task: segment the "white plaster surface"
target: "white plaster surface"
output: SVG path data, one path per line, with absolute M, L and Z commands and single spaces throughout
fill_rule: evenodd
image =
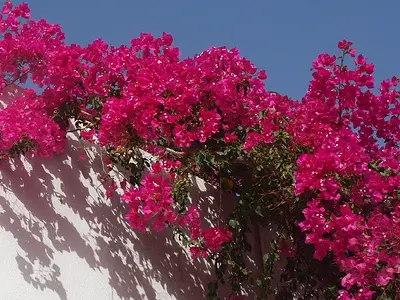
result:
M 125 208 L 118 195 L 106 200 L 104 188 L 99 179 L 102 168 L 101 160 L 88 149 L 83 149 L 81 144 L 72 134 L 66 154 L 50 159 L 36 158 L 11 162 L 0 161 L 0 300 L 139 300 L 196 300 L 205 299 L 206 285 L 212 278 L 209 266 L 203 261 L 193 262 L 184 248 L 171 238 L 172 234 L 168 231 L 161 233 L 138 233 L 133 231 L 124 220 Z M 222 199 L 222 195 L 217 189 L 206 184 L 200 179 L 194 178 L 191 193 L 192 200 L 199 203 L 204 216 L 209 216 L 205 221 L 205 226 L 219 223 L 217 218 L 225 218 L 229 212 L 225 207 L 232 207 L 232 199 Z M 0 109 L 8 103 L 18 92 L 18 88 L 14 87 L 1 96 Z M 258 247 L 260 241 L 252 239 L 254 259 L 249 260 L 255 264 L 261 259 L 263 250 Z M 83 161 L 80 156 L 86 150 L 90 156 Z M 262 269 L 253 266 L 254 271 Z
M 98 158 L 93 161 L 80 159 L 80 154 L 84 151 L 76 140 L 71 140 L 66 154 L 52 159 L 41 159 L 23 160 L 10 163 L 4 161 L 0 163 L 0 259 L 1 263 L 0 274 L 1 289 L 0 299 L 11 300 L 57 300 L 94 299 L 98 300 L 137 299 L 175 299 L 179 300 L 204 299 L 204 287 L 209 280 L 208 266 L 202 261 L 193 263 L 185 250 L 175 241 L 171 240 L 171 232 L 159 233 L 136 233 L 128 226 L 123 218 L 126 211 L 118 195 L 109 200 L 104 198 L 104 189 L 97 176 L 101 171 L 101 162 Z M 206 196 L 203 201 L 213 201 L 213 196 Z M 196 187 L 198 197 L 202 197 L 200 188 Z M 200 181 L 200 186 L 205 187 Z

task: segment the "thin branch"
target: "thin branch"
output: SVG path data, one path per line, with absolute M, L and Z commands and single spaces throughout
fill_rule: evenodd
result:
M 65 131 L 68 133 L 71 133 L 83 130 L 81 128 L 77 128 L 75 129 Z
M 19 80 L 23 78 L 22 77 L 28 74 L 30 70 L 27 70 L 29 71 L 23 73 L 19 76 L 10 82 L 7 83 L 3 89 L 4 89 L 14 84 Z
M 177 151 L 166 147 L 162 147 L 165 151 L 177 156 L 182 156 L 186 154 L 185 152 Z
M 343 86 L 342 82 L 342 78 L 340 78 L 340 80 L 338 88 L 338 96 L 339 114 L 339 124 L 342 124 L 342 111 L 343 113 L 342 105 L 340 97 L 341 96 L 340 93 Z M 342 75 L 344 64 L 345 52 L 344 50 L 341 57 L 340 66 L 340 75 Z

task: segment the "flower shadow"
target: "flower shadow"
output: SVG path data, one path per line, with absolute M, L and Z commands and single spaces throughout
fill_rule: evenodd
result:
M 82 270 L 71 271 L 66 269 L 64 259 L 84 260 L 88 272 L 96 272 L 97 276 L 109 276 L 105 279 L 115 299 L 175 299 L 180 300 L 205 298 L 205 286 L 211 279 L 209 265 L 203 261 L 193 261 L 179 243 L 171 238 L 171 232 L 153 233 L 135 233 L 126 223 L 123 217 L 127 209 L 117 195 L 111 199 L 105 199 L 104 190 L 97 175 L 102 172 L 102 165 L 98 159 L 91 162 L 80 158 L 79 140 L 70 140 L 66 154 L 50 159 L 17 160 L 12 163 L 0 162 L 1 181 L 0 192 L 0 228 L 10 234 L 18 243 L 14 250 L 16 263 L 24 280 L 39 290 L 47 289 L 55 292 L 60 300 L 71 299 L 73 287 L 72 273 L 79 277 Z

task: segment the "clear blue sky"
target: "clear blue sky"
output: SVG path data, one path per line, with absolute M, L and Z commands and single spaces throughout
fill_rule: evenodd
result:
M 242 55 L 254 62 L 256 66 L 267 71 L 269 77 L 266 83 L 268 88 L 297 99 L 301 98 L 306 90 L 311 75 L 310 70 L 311 63 L 319 53 L 335 51 L 338 41 L 344 39 L 353 41 L 356 49 L 376 64 L 376 78 L 380 81 L 387 77 L 400 74 L 400 47 L 399 22 L 400 0 L 353 0 L 349 1 L 297 0 L 250 0 L 246 1 L 228 0 L 168 0 L 116 0 L 112 1 L 100 0 L 24 0 L 31 6 L 33 18 L 45 18 L 51 22 L 61 24 L 67 37 L 67 42 L 85 45 L 97 38 L 102 38 L 111 45 L 128 44 L 131 38 L 136 37 L 142 32 L 149 32 L 159 36 L 163 31 L 173 34 L 176 45 L 180 48 L 182 57 L 191 56 L 213 46 L 238 47 Z

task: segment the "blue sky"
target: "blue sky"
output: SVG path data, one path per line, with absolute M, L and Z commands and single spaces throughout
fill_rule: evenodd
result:
M 303 0 L 251 0 L 247 1 L 207 0 L 201 1 L 191 0 L 154 0 L 150 1 L 120 0 L 109 1 L 101 0 L 24 0 L 31 6 L 33 18 L 45 18 L 51 22 L 61 24 L 66 35 L 67 42 L 85 45 L 97 38 L 102 38 L 111 45 L 128 44 L 131 38 L 136 37 L 142 32 L 149 32 L 159 36 L 163 31 L 173 34 L 176 45 L 180 48 L 182 57 L 187 57 L 213 46 L 238 47 L 242 55 L 254 62 L 256 66 L 267 71 L 269 77 L 266 83 L 267 88 L 298 99 L 305 93 L 311 75 L 310 70 L 312 61 L 319 53 L 336 51 L 337 41 L 344 39 L 352 40 L 356 49 L 376 64 L 376 77 L 378 81 L 394 75 L 400 75 L 400 47 L 399 22 L 400 0 L 388 0 L 315 1 Z

